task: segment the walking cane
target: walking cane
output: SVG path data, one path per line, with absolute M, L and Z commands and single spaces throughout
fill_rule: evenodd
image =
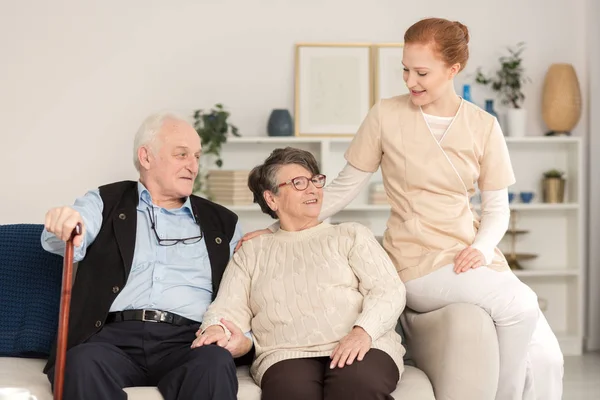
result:
M 54 391 L 53 395 L 55 400 L 62 400 L 63 390 L 65 364 L 67 345 L 67 338 L 69 322 L 69 315 L 71 298 L 73 267 L 74 246 L 73 241 L 75 236 L 81 233 L 81 226 L 78 224 L 73 231 L 69 239 L 66 243 L 64 256 L 59 318 L 58 323 L 58 332 L 56 358 L 54 380 Z

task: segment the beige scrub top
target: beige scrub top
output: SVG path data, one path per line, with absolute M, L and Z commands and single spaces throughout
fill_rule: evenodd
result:
M 443 266 L 453 263 L 453 259 L 460 251 L 473 243 L 479 224 L 480 217 L 469 202 L 477 186 L 482 190 L 501 190 L 515 183 L 515 179 L 506 143 L 496 118 L 470 102 L 463 101 L 455 117 L 439 143 L 430 130 L 420 107 L 414 105 L 407 94 L 397 97 L 381 100 L 373 106 L 357 132 L 345 154 L 346 160 L 354 167 L 367 172 L 374 172 L 381 166 L 384 187 L 391 204 L 391 212 L 384 235 L 383 244 L 404 282 L 421 277 Z M 509 270 L 508 263 L 497 247 L 492 261 L 488 266 L 496 271 Z

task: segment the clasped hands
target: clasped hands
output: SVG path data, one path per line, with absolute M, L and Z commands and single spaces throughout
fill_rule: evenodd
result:
M 224 328 L 220 325 L 210 325 L 203 333 L 200 329 L 196 333 L 196 338 L 192 343 L 191 348 L 196 348 L 206 345 L 215 344 L 228 350 L 235 359 L 248 353 L 252 347 L 252 342 L 241 330 L 237 325 L 224 319 L 219 320 L 231 333 L 230 337 L 228 339 Z

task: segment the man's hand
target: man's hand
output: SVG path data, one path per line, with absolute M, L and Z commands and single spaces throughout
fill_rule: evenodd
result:
M 221 323 L 226 326 L 229 331 L 231 332 L 231 336 L 225 348 L 232 354 L 233 358 L 237 358 L 242 356 L 246 354 L 251 350 L 252 346 L 252 341 L 243 333 L 239 327 L 233 323 L 224 319 L 221 319 Z
M 234 252 L 238 252 L 237 251 L 242 245 L 244 241 L 247 241 L 255 237 L 259 236 L 263 234 L 268 234 L 273 233 L 268 229 L 260 229 L 262 230 L 257 230 L 252 232 L 246 233 L 238 242 L 234 250 Z
M 81 224 L 81 232 L 74 237 L 73 244 L 77 247 L 81 246 L 83 238 L 85 234 L 85 227 L 81 216 L 78 211 L 70 207 L 64 206 L 66 207 L 59 207 L 51 209 L 46 213 L 45 220 L 45 227 L 47 231 L 53 234 L 58 238 L 66 242 L 70 237 L 77 224 Z
M 466 271 L 472 268 L 474 269 L 482 266 L 486 265 L 485 258 L 481 251 L 471 247 L 467 247 L 460 252 L 454 259 L 454 271 L 458 274 Z
M 197 339 L 193 342 L 191 347 L 194 348 L 214 343 L 228 350 L 235 359 L 248 353 L 252 347 L 252 341 L 233 323 L 224 319 L 221 319 L 221 323 L 232 333 L 228 341 L 224 328 L 219 325 L 213 325 L 209 327 L 202 333 L 199 331 L 196 333 Z
M 330 369 L 337 367 L 342 368 L 346 365 L 351 365 L 355 359 L 358 361 L 362 361 L 367 352 L 370 350 L 372 343 L 372 339 L 368 333 L 361 327 L 356 326 L 349 334 L 342 338 L 332 353 L 331 358 Z

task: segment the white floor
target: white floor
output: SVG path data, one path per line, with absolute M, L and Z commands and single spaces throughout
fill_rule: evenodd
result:
M 565 357 L 565 368 L 564 389 L 563 400 L 600 400 L 600 352 L 588 353 L 582 356 L 569 356 Z

